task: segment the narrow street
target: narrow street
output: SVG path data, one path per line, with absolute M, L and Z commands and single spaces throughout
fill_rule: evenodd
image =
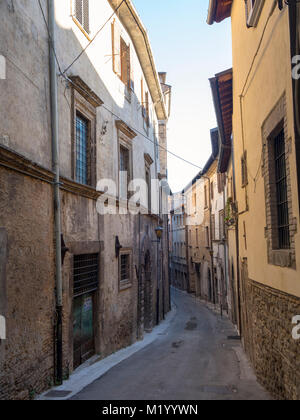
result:
M 257 382 L 247 361 L 242 350 L 240 341 L 231 339 L 236 335 L 231 323 L 215 314 L 202 303 L 198 301 L 194 297 L 174 289 L 173 294 L 173 301 L 177 308 L 177 313 L 168 330 L 152 344 L 118 365 L 74 397 L 73 400 L 225 400 L 264 400 L 271 399 Z

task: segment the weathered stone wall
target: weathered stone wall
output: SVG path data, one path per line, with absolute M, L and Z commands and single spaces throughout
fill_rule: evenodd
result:
M 6 304 L 7 339 L 0 344 L 0 399 L 28 399 L 50 386 L 53 380 L 53 341 L 55 306 L 55 282 L 54 278 L 53 233 L 52 189 L 51 185 L 42 182 L 6 169 L 0 166 L 0 177 L 1 181 L 0 196 L 0 227 L 5 230 L 7 236 L 6 271 L 6 280 L 4 284 L 7 297 Z
M 300 376 L 299 372 L 300 350 L 300 345 L 299 341 L 293 339 L 292 332 L 293 327 L 292 322 L 293 317 L 300 314 L 300 299 L 280 292 L 257 283 L 249 279 L 245 282 L 245 289 L 246 307 L 243 308 L 243 326 L 244 344 L 247 352 L 250 357 L 259 380 L 262 384 L 275 398 L 287 400 L 300 400 Z

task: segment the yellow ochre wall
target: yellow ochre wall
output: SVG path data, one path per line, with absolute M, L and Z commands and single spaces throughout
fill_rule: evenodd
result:
M 241 259 L 248 258 L 248 267 L 250 279 L 294 296 L 300 297 L 300 248 L 299 209 L 297 187 L 296 164 L 293 111 L 289 24 L 288 10 L 287 6 L 281 11 L 276 7 L 267 25 L 261 46 L 257 55 L 245 89 L 242 101 L 242 108 L 244 131 L 244 149 L 243 140 L 240 98 L 245 82 L 258 48 L 273 2 L 266 1 L 256 28 L 247 28 L 245 17 L 245 6 L 243 1 L 234 1 L 232 8 L 233 68 L 234 73 L 233 90 L 233 131 L 237 189 L 237 199 L 240 213 L 239 224 L 240 255 Z M 290 164 L 293 216 L 297 221 L 297 232 L 295 236 L 296 258 L 296 269 L 286 268 L 268 264 L 268 254 L 267 241 L 265 236 L 266 220 L 265 193 L 264 179 L 262 173 L 262 125 L 285 92 L 286 97 L 287 121 L 287 134 L 291 141 Z M 248 167 L 248 185 L 246 189 L 241 186 L 241 160 L 243 149 L 247 151 Z M 247 251 L 245 245 L 243 223 L 245 221 L 246 227 Z M 249 210 L 247 210 L 246 193 L 248 197 Z

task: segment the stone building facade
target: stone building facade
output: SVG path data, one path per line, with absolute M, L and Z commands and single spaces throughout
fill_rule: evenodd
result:
M 300 314 L 300 296 L 299 269 L 300 259 L 299 210 L 299 130 L 297 121 L 299 112 L 298 81 L 293 76 L 291 64 L 299 50 L 299 6 L 294 2 L 263 1 L 257 2 L 247 2 L 246 15 L 244 2 L 216 0 L 210 0 L 208 23 L 219 22 L 231 16 L 232 24 L 233 64 L 232 107 L 225 103 L 231 95 L 219 95 L 219 108 L 225 118 L 217 118 L 225 150 L 231 150 L 231 156 L 223 160 L 224 164 L 222 171 L 227 172 L 227 189 L 231 192 L 230 212 L 231 216 L 229 264 L 235 292 L 235 317 L 244 345 L 256 371 L 258 378 L 277 399 L 300 399 L 300 384 L 299 367 L 300 353 L 300 343 L 293 333 L 295 317 Z M 227 114 L 231 108 L 231 122 Z
M 56 302 L 57 298 L 54 223 L 54 189 L 55 177 L 53 161 L 49 62 L 48 7 L 51 2 L 55 9 L 55 53 L 57 60 L 58 119 L 61 219 L 63 316 L 62 337 L 63 374 L 66 378 L 78 366 L 93 355 L 103 358 L 141 338 L 164 318 L 170 307 L 168 261 L 163 251 L 168 240 L 167 218 L 162 214 L 167 202 L 166 157 L 161 168 L 159 125 L 168 122 L 171 89 L 165 90 L 166 76 L 161 80 L 155 68 L 150 45 L 145 29 L 130 0 L 120 6 L 117 1 L 97 0 L 83 1 L 80 8 L 77 2 L 45 1 L 40 3 L 23 1 L 13 4 L 9 1 L 1 2 L 0 55 L 6 59 L 6 78 L 0 80 L 0 103 L 5 112 L 0 114 L 0 263 L 0 315 L 6 318 L 7 338 L 0 341 L 0 399 L 28 399 L 45 390 L 55 383 L 59 355 L 54 351 L 57 334 Z M 128 192 L 128 184 L 137 179 L 142 180 L 147 187 L 146 199 L 131 211 L 129 201 L 135 188 Z M 166 185 L 162 188 L 157 181 L 164 176 Z M 111 214 L 111 204 L 116 206 L 116 214 Z M 107 19 L 106 24 L 97 36 L 97 32 Z M 159 242 L 156 232 L 163 233 Z
M 224 208 L 225 191 L 217 172 L 219 155 L 219 133 L 217 128 L 211 131 L 212 154 L 208 160 L 203 170 L 195 177 L 191 183 L 185 190 L 187 204 L 187 258 L 189 270 L 189 281 L 198 297 L 214 303 L 220 306 L 221 310 L 228 310 L 228 293 L 227 248 Z
M 184 196 L 180 193 L 176 193 L 171 198 L 172 201 L 170 215 L 170 227 L 172 242 L 172 248 L 170 251 L 170 260 L 171 282 L 174 287 L 184 291 L 191 291 L 191 286 L 188 281 L 187 252 L 187 246 L 186 215 L 184 201 Z

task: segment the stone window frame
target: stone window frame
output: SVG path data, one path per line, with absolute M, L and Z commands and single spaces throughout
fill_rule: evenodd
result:
M 268 264 L 281 267 L 286 267 L 296 269 L 295 235 L 297 232 L 297 219 L 293 216 L 292 197 L 290 159 L 292 141 L 288 134 L 288 124 L 286 106 L 286 95 L 284 94 L 277 103 L 266 119 L 262 126 L 262 140 L 263 144 L 262 161 L 262 174 L 264 179 L 265 189 L 266 222 L 265 235 L 267 243 L 268 257 Z M 282 129 L 284 129 L 285 137 L 286 163 L 287 185 L 289 208 L 290 242 L 290 249 L 278 249 L 278 223 L 277 216 L 275 174 L 273 142 L 274 138 L 279 134 Z
M 128 182 L 127 187 L 133 178 L 133 139 L 137 136 L 135 132 L 122 121 L 118 119 L 115 124 L 117 128 L 118 134 L 118 172 L 117 181 L 118 189 L 117 193 L 119 201 L 127 201 L 130 199 L 130 195 L 127 190 L 127 198 L 121 197 L 120 194 L 120 160 L 121 146 L 129 151 L 129 173 L 127 178 Z
M 80 77 L 75 76 L 70 78 L 72 82 L 72 101 L 71 114 L 72 112 L 71 121 L 72 126 L 71 133 L 72 138 L 71 147 L 71 154 L 72 164 L 71 162 L 72 179 L 76 181 L 76 118 L 79 113 L 88 123 L 88 163 L 87 185 L 96 189 L 96 177 L 97 175 L 96 170 L 97 152 L 96 141 L 97 119 L 97 108 L 101 106 L 103 103 L 99 97 L 86 85 Z
M 120 250 L 120 252 L 118 260 L 118 270 L 119 288 L 119 292 L 122 292 L 131 288 L 132 288 L 133 284 L 133 253 L 131 248 L 124 248 Z M 125 282 L 121 280 L 121 266 L 122 256 L 124 256 L 125 255 L 129 257 L 129 277 L 128 281 Z

